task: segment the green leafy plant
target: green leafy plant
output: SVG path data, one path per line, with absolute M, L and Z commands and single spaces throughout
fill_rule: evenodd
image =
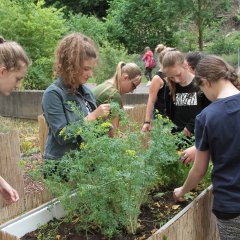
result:
M 130 233 L 134 234 L 139 226 L 138 222 L 138 218 L 142 204 L 147 202 L 149 194 L 153 189 L 159 186 L 170 187 L 178 185 L 183 181 L 185 172 L 177 154 L 176 142 L 177 136 L 170 134 L 172 123 L 167 119 L 160 116 L 154 122 L 154 127 L 149 138 L 139 131 L 136 124 L 129 122 L 123 115 L 122 111 L 117 104 L 111 103 L 111 114 L 108 119 L 99 118 L 97 121 L 88 122 L 80 121 L 69 125 L 61 132 L 66 138 L 81 135 L 83 140 L 79 145 L 79 149 L 65 154 L 60 161 L 50 161 L 44 166 L 46 177 L 45 182 L 52 193 L 58 196 L 67 214 L 67 219 L 70 220 L 77 216 L 79 221 L 78 228 L 80 230 L 91 231 L 91 229 L 98 229 L 106 236 L 110 237 L 119 233 L 124 229 Z M 109 132 L 112 118 L 119 114 L 123 131 L 117 130 L 114 138 L 110 138 L 107 133 Z M 72 104 L 73 111 L 77 110 L 75 105 Z
M 58 41 L 68 30 L 65 24 L 63 17 L 62 9 L 57 10 L 57 9 L 53 7 L 45 8 L 43 0 L 36 1 L 32 0 L 23 1 L 9 0 L 0 0 L 0 18 L 2 19 L 0 29 L 1 35 L 8 40 L 16 41 L 22 45 L 28 54 L 32 61 L 32 62 L 27 75 L 24 80 L 23 85 L 24 89 L 44 89 L 48 86 L 52 79 L 52 67 L 54 50 Z
M 168 189 L 176 186 L 180 185 L 185 178 L 189 170 L 181 164 L 180 164 L 178 152 L 178 142 L 182 135 L 176 134 L 171 134 L 171 128 L 173 127 L 173 123 L 167 118 L 164 118 L 160 115 L 158 115 L 157 119 L 152 122 L 154 127 L 152 131 L 151 131 L 149 147 L 146 151 L 144 158 L 145 158 L 147 163 L 155 168 L 157 175 L 157 180 L 158 178 L 157 184 L 164 187 Z

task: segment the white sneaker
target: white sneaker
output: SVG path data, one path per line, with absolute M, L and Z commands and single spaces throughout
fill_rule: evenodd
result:
M 147 81 L 149 82 L 145 85 L 147 86 L 150 86 L 151 85 L 151 81 Z

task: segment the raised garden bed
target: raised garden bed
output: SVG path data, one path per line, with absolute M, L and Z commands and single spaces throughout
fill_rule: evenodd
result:
M 142 240 L 146 239 L 151 240 L 186 240 L 184 239 L 198 240 L 202 239 L 215 240 L 219 239 L 214 216 L 211 214 L 212 194 L 212 190 L 211 186 L 202 192 L 191 202 L 185 207 L 176 205 L 173 203 L 169 205 L 160 198 L 151 208 L 159 208 L 162 214 L 167 211 L 169 212 L 169 216 L 174 215 L 179 209 L 183 209 L 181 211 L 159 229 L 156 228 L 161 223 L 156 221 L 155 223 L 152 215 L 152 219 L 147 219 L 145 215 L 140 216 L 140 225 L 144 220 L 148 221 L 148 225 L 151 225 L 149 232 L 140 229 L 143 233 L 138 233 L 134 236 L 123 235 L 111 238 L 115 240 L 123 240 L 131 239 Z M 45 224 L 55 218 L 62 218 L 65 212 L 57 200 L 54 200 L 35 209 L 1 226 L 0 230 L 4 231 L 12 235 L 25 240 L 30 240 L 37 239 L 34 233 L 26 234 L 35 230 L 36 230 L 39 225 Z M 74 234 L 73 230 L 69 224 L 65 224 L 65 232 L 63 229 L 56 232 L 56 239 L 82 239 L 80 240 L 89 239 L 107 239 L 101 235 L 93 232 L 89 234 L 87 239 L 84 233 Z M 149 208 L 151 206 L 144 206 L 147 208 L 145 214 L 154 210 Z M 47 238 L 47 232 L 45 232 L 46 236 L 41 239 L 54 239 L 52 238 Z M 49 224 L 49 226 L 53 226 L 53 224 Z

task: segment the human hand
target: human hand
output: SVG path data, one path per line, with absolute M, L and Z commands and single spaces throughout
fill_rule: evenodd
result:
M 142 132 L 146 132 L 150 131 L 150 124 L 145 123 L 142 128 L 141 130 Z
M 2 195 L 7 204 L 10 204 L 18 201 L 19 200 L 19 196 L 16 190 L 9 185 L 2 177 L 0 180 L 0 192 Z
M 99 108 L 96 108 L 93 112 L 89 114 L 87 118 L 89 119 L 87 120 L 95 120 L 99 117 L 105 117 L 109 115 L 110 111 L 110 104 L 102 104 L 97 107 Z
M 192 137 L 193 134 L 185 127 L 183 130 L 184 135 L 188 137 Z
M 178 187 L 180 188 L 175 188 L 173 193 L 173 197 L 176 202 L 178 202 L 185 201 L 184 196 L 183 198 L 184 194 L 182 190 L 183 190 L 183 187 Z
M 184 150 L 181 155 L 180 161 L 186 166 L 190 163 L 194 161 L 196 152 L 196 148 L 197 147 L 193 146 L 191 147 L 190 147 Z

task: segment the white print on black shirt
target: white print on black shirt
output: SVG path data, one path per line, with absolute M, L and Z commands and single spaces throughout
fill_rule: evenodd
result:
M 89 114 L 93 111 L 88 101 L 84 100 L 85 101 L 85 105 L 87 110 L 87 114 Z
M 176 96 L 176 101 L 175 105 L 178 106 L 186 106 L 197 105 L 197 93 L 195 92 L 191 93 L 177 93 Z

